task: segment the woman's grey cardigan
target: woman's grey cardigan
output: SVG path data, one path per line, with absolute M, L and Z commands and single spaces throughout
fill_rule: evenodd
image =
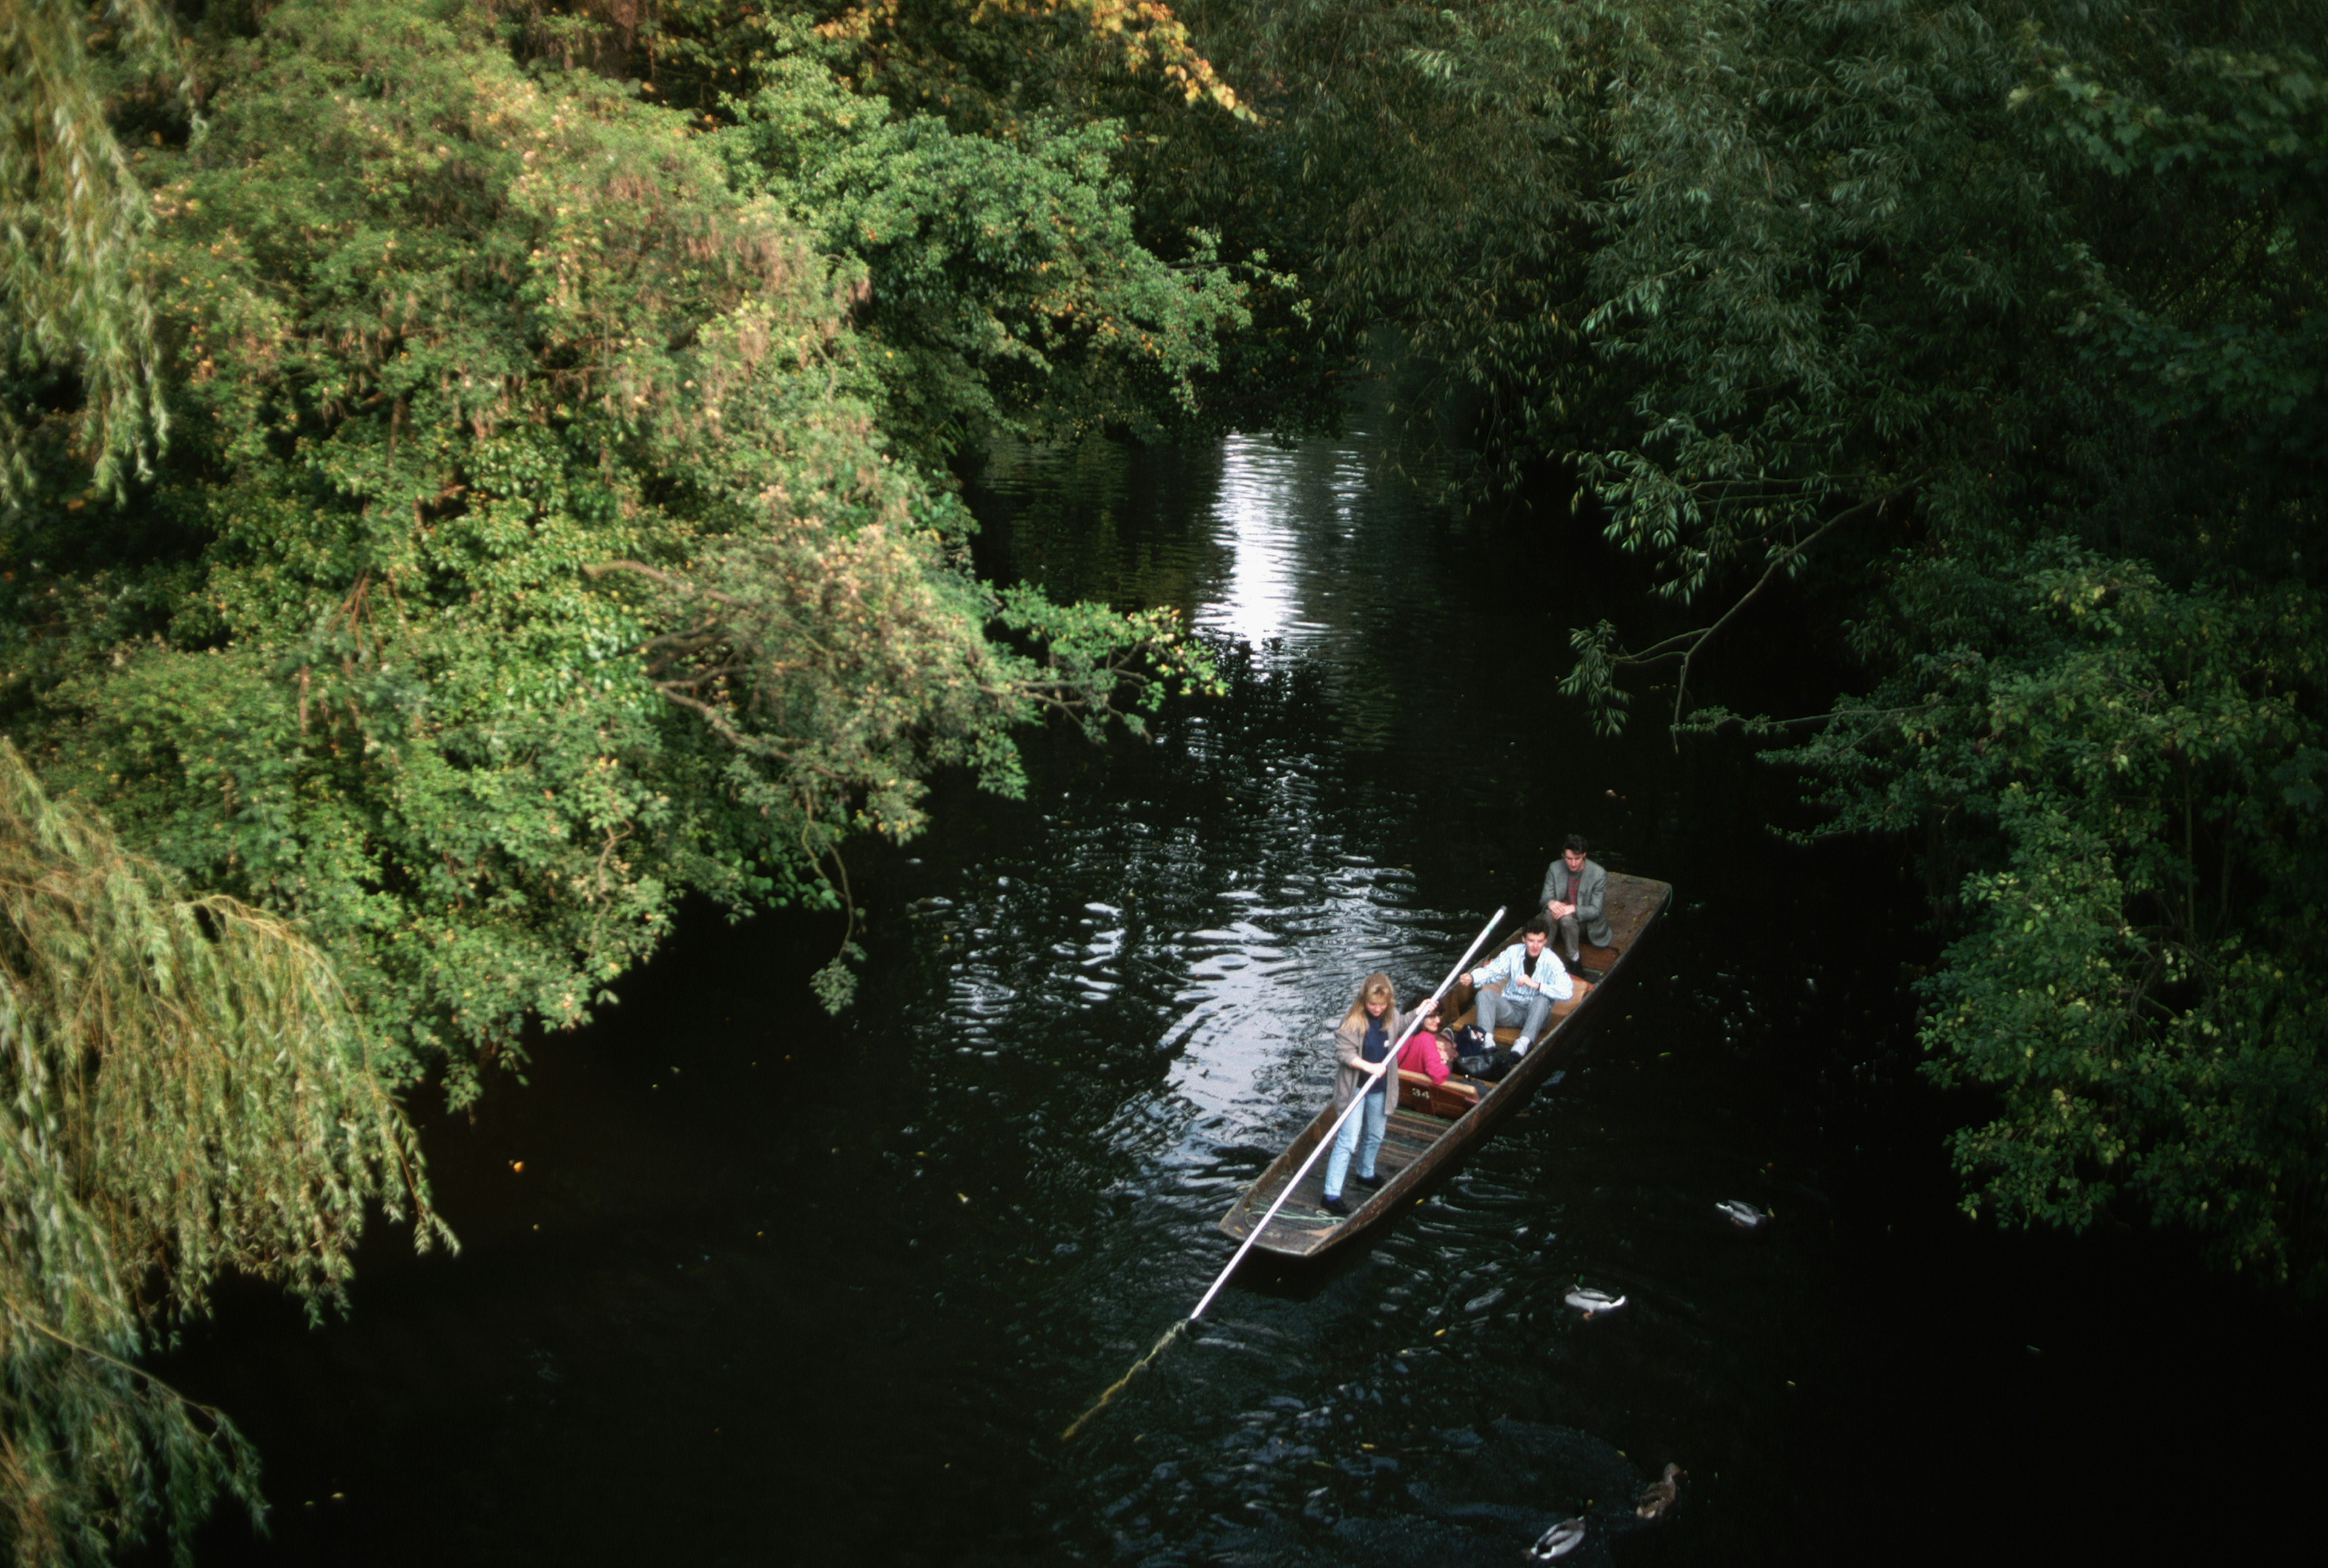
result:
M 1335 1037 L 1338 1068 L 1333 1104 L 1338 1115 L 1348 1106 L 1366 1080 L 1361 1052 L 1367 1019 L 1362 1006 L 1338 1026 Z M 1403 1013 L 1385 1009 L 1384 1019 L 1387 1041 L 1394 1045 L 1418 1014 L 1412 1010 Z M 1400 1085 L 1394 1066 L 1385 1075 L 1385 1113 L 1396 1110 Z

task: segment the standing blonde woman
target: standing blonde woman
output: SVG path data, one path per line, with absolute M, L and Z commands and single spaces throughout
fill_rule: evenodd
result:
M 1355 1149 L 1357 1159 L 1356 1180 L 1369 1188 L 1382 1185 L 1375 1168 L 1390 1113 L 1396 1107 L 1398 1086 L 1391 1048 L 1413 1018 L 1398 1011 L 1393 984 L 1386 975 L 1377 972 L 1366 977 L 1335 1035 L 1337 1064 L 1334 1105 L 1338 1115 L 1362 1092 L 1366 1099 L 1363 1108 L 1342 1123 L 1330 1153 L 1324 1180 L 1324 1207 L 1338 1216 L 1351 1212 L 1340 1196 Z

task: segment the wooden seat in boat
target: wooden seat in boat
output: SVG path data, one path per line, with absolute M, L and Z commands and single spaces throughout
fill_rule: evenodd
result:
M 1480 1094 L 1488 1085 L 1469 1077 L 1451 1076 L 1443 1084 L 1433 1086 L 1426 1074 L 1401 1069 L 1401 1103 L 1448 1120 L 1459 1117 L 1477 1103 Z M 1572 997 L 1554 1003 L 1545 1035 L 1576 1009 L 1593 988 L 1593 982 L 1576 977 Z M 1496 1030 L 1497 1044 L 1507 1047 L 1516 1039 L 1517 1027 L 1505 1024 Z M 1473 1021 L 1476 1009 L 1467 1004 L 1457 1021 L 1458 1025 Z
M 1453 1075 L 1435 1086 L 1426 1074 L 1401 1069 L 1400 1106 L 1426 1109 L 1431 1115 L 1450 1119 L 1460 1115 L 1477 1103 L 1480 1087 L 1475 1080 Z
M 1546 1036 L 1580 1006 L 1594 987 L 1595 982 L 1572 976 L 1573 993 L 1571 998 L 1554 1002 L 1546 1032 Z M 1506 1024 L 1498 1026 L 1495 1032 L 1497 1044 L 1508 1046 L 1516 1039 L 1518 1032 L 1516 1026 Z M 1467 999 L 1463 1012 L 1456 1021 L 1459 1026 L 1474 1021 L 1476 1010 Z

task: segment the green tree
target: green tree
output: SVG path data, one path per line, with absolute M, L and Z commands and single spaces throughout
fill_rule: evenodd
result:
M 917 831 L 928 774 L 958 765 L 1006 793 L 1024 786 L 1011 730 L 1054 715 L 1098 733 L 1211 672 L 1167 614 L 1122 615 L 976 580 L 960 502 L 911 459 L 944 442 L 903 421 L 915 407 L 1031 408 L 989 389 L 1027 349 L 976 340 L 926 399 L 871 333 L 867 263 L 825 251 L 804 170 L 855 164 L 881 212 L 940 236 L 924 258 L 980 240 L 970 192 L 927 160 L 902 194 L 841 126 L 781 179 L 637 86 L 568 65 L 552 15 L 511 42 L 490 10 L 452 0 L 213 8 L 185 58 L 201 120 L 176 119 L 125 155 L 113 129 L 166 99 L 122 88 L 61 11 L 26 9 L 47 98 L 12 118 L 8 304 L 28 325 L 0 372 L 0 403 L 24 415 L 0 520 L 0 701 L 22 754 L 0 742 L 0 1028 L 7 1051 L 0 1196 L 0 1498 L 20 1562 L 93 1562 L 159 1527 L 181 1553 L 221 1485 L 257 1507 L 254 1461 L 229 1425 L 138 1372 L 134 1360 L 229 1267 L 333 1301 L 368 1202 L 428 1218 L 415 1148 L 390 1094 L 434 1071 L 458 1106 L 531 1025 L 572 1026 L 664 932 L 680 897 L 843 906 L 840 850 L 852 834 Z M 1226 278 L 1103 250 L 1123 233 L 1102 137 L 1066 128 L 982 165 L 1033 183 L 1007 254 L 954 269 L 953 322 L 990 286 L 1006 335 L 1029 323 L 1028 275 L 1063 261 L 1082 300 L 1117 299 L 1170 341 L 1122 353 L 1140 396 L 1171 398 L 1237 313 Z M 59 183 L 52 133 L 114 183 Z M 904 132 L 966 159 L 990 155 L 934 123 Z M 795 97 L 821 113 L 838 102 L 831 83 L 802 78 Z M 839 961 L 815 984 L 837 1006 L 851 983 Z M 604 65 L 603 29 L 562 34 Z M 176 417 L 162 454 L 157 388 Z M 70 251 L 98 224 L 112 249 Z
M 251 37 L 218 42 L 204 132 L 188 150 L 151 158 L 162 311 L 175 347 L 187 428 L 158 487 L 135 508 L 27 512 L 14 542 L 11 672 L 43 767 L 192 878 L 299 918 L 333 953 L 365 1010 L 421 1061 L 444 1063 L 456 1104 L 475 1092 L 477 1063 L 512 1054 L 528 1019 L 565 1028 L 665 931 L 674 901 L 692 888 L 728 903 L 840 903 L 833 858 L 848 833 L 916 831 L 925 775 L 959 762 L 1005 791 L 1019 782 L 1009 728 L 1049 709 L 1098 718 L 1200 670 L 1165 619 L 1066 609 L 981 587 L 965 570 L 966 513 L 891 450 L 879 423 L 891 400 L 849 317 L 867 288 L 861 268 L 821 256 L 770 197 L 734 190 L 701 126 L 592 73 L 521 69 L 479 13 L 457 4 L 277 7 Z
M 758 56 L 756 89 L 723 99 L 736 125 L 718 137 L 740 189 L 767 194 L 828 253 L 863 261 L 869 296 L 856 324 L 886 395 L 885 420 L 932 466 L 1006 433 L 1039 440 L 1113 427 L 1150 438 L 1197 413 L 1199 377 L 1219 368 L 1219 341 L 1250 324 L 1243 284 L 1216 257 L 1216 237 L 1199 229 L 1180 236 L 1179 259 L 1169 263 L 1141 243 L 1131 192 L 1113 168 L 1122 127 L 1110 119 L 1072 124 L 1038 112 L 1016 116 L 989 134 L 960 133 L 938 115 L 891 112 L 885 100 L 847 88 L 826 61 L 844 55 L 795 19 L 788 50 Z
M 1963 582 L 1945 593 L 1951 625 L 1791 756 L 1824 782 L 1836 828 L 1876 831 L 1923 827 L 1965 870 L 1945 880 L 1957 935 L 1924 990 L 1929 1007 L 1922 1030 L 1938 1081 L 1993 1093 L 1995 1113 L 1953 1138 L 1971 1212 L 2080 1228 L 2117 1207 L 2198 1235 L 2223 1263 L 2318 1288 L 2328 1164 L 2328 1000 L 2322 996 L 2323 850 L 2319 777 L 2328 757 L 2320 714 L 2328 660 L 2315 596 L 2299 583 L 2169 587 L 2145 562 L 2103 558 L 2056 541 L 2004 563 L 1985 587 L 1985 635 L 1967 634 Z
M 1955 1141 L 1974 1207 L 2010 1221 L 2084 1225 L 2110 1205 L 2194 1230 L 2227 1265 L 2328 1283 L 2319 1117 L 2328 1099 L 2309 917 L 2322 637 L 2308 606 L 2317 580 L 2323 455 L 2323 174 L 2328 168 L 2316 4 L 2137 7 L 2013 0 L 1779 5 L 1763 0 L 1493 0 L 1434 10 L 1284 3 L 1198 16 L 1196 39 L 1234 80 L 1253 70 L 1294 86 L 1248 96 L 1280 122 L 1315 250 L 1289 256 L 1332 309 L 1395 323 L 1443 369 L 1439 412 L 1489 443 L 1474 479 L 1511 485 L 1569 468 L 1618 548 L 1645 559 L 1663 602 L 1576 629 L 1567 689 L 1614 730 L 1644 674 L 1671 680 L 1676 732 L 1716 727 L 1760 704 L 1721 669 L 1724 643 L 1790 579 L 1865 664 L 1865 682 L 1824 714 L 1762 728 L 1845 830 L 1892 833 L 1920 848 L 1951 954 L 1932 984 L 1925 1038 L 1940 1081 L 1985 1085 L 1997 1113 Z
M 721 0 L 684 0 L 640 28 L 631 59 L 652 61 L 663 95 L 730 130 L 719 139 L 740 186 L 774 195 L 828 252 L 864 261 L 870 292 L 854 324 L 878 350 L 867 357 L 892 402 L 884 424 L 927 463 L 972 462 L 998 433 L 1047 440 L 1105 427 L 1147 438 L 1220 429 L 1229 408 L 1254 409 L 1240 343 L 1257 303 L 1272 319 L 1303 310 L 1292 277 L 1271 268 L 1260 246 L 1222 249 L 1218 211 L 1158 206 L 1154 127 L 1197 138 L 1250 120 L 1167 7 L 1103 0 L 918 0 L 869 6 L 756 6 Z
M 169 72 L 176 54 L 167 8 L 156 0 L 117 0 L 99 9 L 64 0 L 0 0 L 0 373 L 10 380 L 0 400 L 0 510 L 13 506 L 33 482 L 35 464 L 61 446 L 76 454 L 100 488 L 117 491 L 127 477 L 145 474 L 167 427 L 150 296 L 137 272 L 140 244 L 150 222 L 144 190 L 111 130 L 111 103 L 129 89 Z
M 134 1364 L 169 1320 L 202 1308 L 211 1279 L 229 1268 L 284 1284 L 318 1309 L 338 1300 L 370 1204 L 415 1220 L 418 1244 L 449 1239 L 431 1213 L 417 1140 L 390 1094 L 405 1063 L 379 1047 L 341 988 L 329 958 L 279 919 L 219 895 L 190 895 L 175 874 L 130 853 L 89 813 L 48 797 L 14 746 L 0 739 L 0 1533 L 18 1564 L 97 1563 L 161 1526 L 186 1562 L 192 1535 L 221 1485 L 260 1516 L 255 1457 L 221 1413 L 189 1403 Z

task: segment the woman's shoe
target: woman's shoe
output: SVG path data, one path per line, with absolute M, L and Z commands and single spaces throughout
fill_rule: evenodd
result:
M 1351 1211 L 1348 1206 L 1339 1195 L 1333 1195 L 1323 1197 L 1322 1205 L 1327 1212 L 1338 1216 L 1347 1216 Z
M 1385 1178 L 1379 1174 L 1367 1175 L 1360 1174 L 1355 1176 L 1355 1179 L 1361 1185 L 1370 1189 L 1379 1188 L 1384 1183 Z

